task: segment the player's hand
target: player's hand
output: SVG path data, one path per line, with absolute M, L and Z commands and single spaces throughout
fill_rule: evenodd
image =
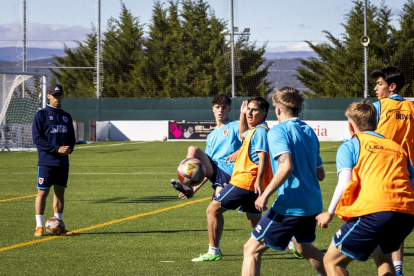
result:
M 189 188 L 191 189 L 187 189 L 187 194 L 181 193 L 180 195 L 179 193 L 179 198 L 185 200 L 183 199 L 188 199 L 192 197 L 193 197 L 193 196 L 195 192 L 194 188 L 192 187 Z
M 268 198 L 262 195 L 260 196 L 259 196 L 255 202 L 255 205 L 256 209 L 260 211 L 261 212 L 265 211 L 269 208 L 266 207 L 268 199 Z
M 59 146 L 58 153 L 63 156 L 64 156 L 68 155 L 70 150 L 70 146 L 61 146 L 60 148 Z
M 256 193 L 257 193 L 259 197 L 261 196 L 263 191 L 262 186 L 260 181 L 256 181 L 255 186 L 254 184 L 255 192 Z
M 246 99 L 244 102 L 243 100 L 240 110 L 240 112 L 245 114 L 247 111 L 248 102 Z
M 237 151 L 231 154 L 227 157 L 226 157 L 225 162 L 226 164 L 228 160 L 231 163 L 235 162 L 239 153 L 239 150 L 237 150 Z
M 318 226 L 320 226 L 322 228 L 328 228 L 328 223 L 331 222 L 334 216 L 335 215 L 328 213 L 330 212 L 325 212 L 320 214 L 319 214 L 316 218 Z

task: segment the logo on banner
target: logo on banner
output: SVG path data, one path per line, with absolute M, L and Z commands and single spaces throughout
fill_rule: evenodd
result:
M 228 129 L 224 129 L 226 130 L 223 130 L 223 136 L 227 136 L 228 132 Z
M 44 180 L 44 178 L 39 178 L 39 184 L 43 184 Z
M 63 120 L 66 124 L 68 121 L 68 117 L 64 116 L 63 115 Z

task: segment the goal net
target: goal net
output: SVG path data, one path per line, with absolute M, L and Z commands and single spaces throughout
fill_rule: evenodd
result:
M 17 72 L 0 72 L 0 106 L 1 110 L 0 115 L 0 148 L 2 151 L 7 150 L 11 151 L 34 150 L 35 146 L 32 140 L 32 136 L 31 127 L 34 116 L 37 111 L 46 105 L 46 74 L 39 73 Z

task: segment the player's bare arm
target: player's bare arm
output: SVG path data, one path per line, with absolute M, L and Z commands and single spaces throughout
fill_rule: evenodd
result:
M 294 168 L 292 163 L 291 154 L 289 153 L 283 153 L 278 157 L 277 161 L 279 164 L 278 168 L 270 183 L 260 197 L 256 200 L 255 205 L 259 211 L 263 211 L 268 210 L 266 206 L 269 198 L 287 179 L 293 171 Z
M 245 138 L 244 134 L 248 129 L 248 125 L 246 115 L 248 104 L 248 102 L 247 101 L 243 101 L 240 109 L 239 128 L 239 133 L 242 140 L 246 139 Z
M 259 193 L 259 197 L 262 193 L 263 192 L 262 183 L 263 178 L 268 159 L 267 156 L 267 152 L 261 151 L 259 152 L 257 152 L 259 159 L 258 168 L 258 172 L 255 185 L 255 193 Z

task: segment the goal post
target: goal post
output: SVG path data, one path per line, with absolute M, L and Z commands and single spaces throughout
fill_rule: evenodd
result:
M 0 149 L 4 151 L 5 149 L 18 151 L 35 149 L 34 143 L 33 145 L 31 128 L 33 119 L 36 112 L 46 105 L 47 92 L 46 89 L 46 74 L 42 73 L 24 72 L 18 72 L 0 71 L 0 136 Z

